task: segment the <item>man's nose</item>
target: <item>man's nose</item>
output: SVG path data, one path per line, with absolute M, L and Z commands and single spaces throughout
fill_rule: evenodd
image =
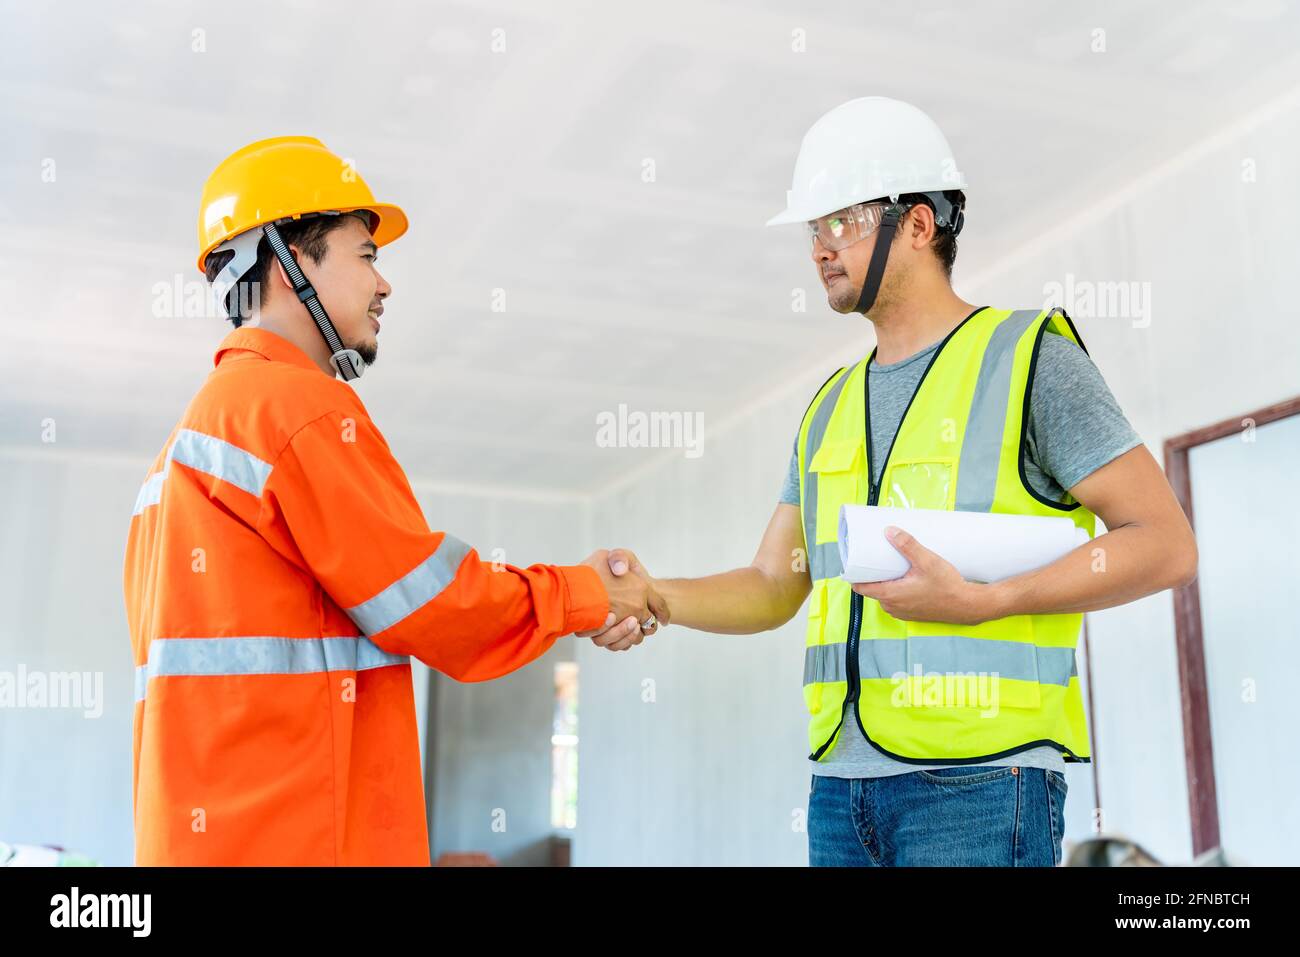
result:
M 376 269 L 377 284 L 376 291 L 376 296 L 382 300 L 390 295 L 392 291 L 391 286 Z
M 819 237 L 814 236 L 811 245 L 811 255 L 815 263 L 820 263 L 832 261 L 836 258 L 836 253 L 826 248 L 820 241 Z

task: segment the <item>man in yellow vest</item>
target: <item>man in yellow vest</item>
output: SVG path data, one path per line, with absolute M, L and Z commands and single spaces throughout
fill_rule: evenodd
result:
M 804 137 L 786 208 L 769 225 L 805 223 L 828 302 L 838 313 L 864 313 L 874 325 L 877 346 L 864 359 L 831 375 L 810 401 L 797 435 L 787 483 L 751 566 L 697 579 L 653 579 L 629 550 L 609 553 L 614 574 L 638 573 L 659 589 L 676 624 L 719 634 L 758 633 L 787 623 L 809 597 L 803 682 L 813 774 L 808 820 L 811 865 L 1056 865 L 1061 861 L 1066 764 L 1090 761 L 1089 739 L 1075 656 L 1083 612 L 1119 605 L 1193 580 L 1197 563 L 1196 541 L 1162 471 L 1126 420 L 1062 308 L 995 309 L 966 303 L 951 288 L 951 270 L 964 220 L 965 180 L 940 129 L 919 108 L 879 96 L 847 102 L 823 116 Z M 844 581 L 837 544 L 838 514 L 843 503 L 1068 517 L 1092 539 L 1098 515 L 1108 531 L 1037 571 L 992 583 L 967 582 L 951 564 L 903 531 L 889 528 L 890 542 L 911 564 L 901 579 L 857 586 Z M 641 641 L 639 623 L 627 618 L 595 636 L 596 643 L 620 651 Z

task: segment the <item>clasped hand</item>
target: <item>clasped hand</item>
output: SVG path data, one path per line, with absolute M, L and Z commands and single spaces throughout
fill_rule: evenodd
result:
M 655 583 L 632 552 L 624 549 L 607 550 L 601 549 L 593 553 L 583 563 L 593 568 L 600 577 L 609 599 L 610 611 L 602 627 L 575 633 L 580 637 L 592 637 L 594 644 L 612 651 L 625 651 L 642 642 L 646 636 L 654 634 L 660 626 L 670 624 L 669 608 L 657 589 Z M 652 614 L 655 620 L 646 628 L 641 624 L 649 620 Z

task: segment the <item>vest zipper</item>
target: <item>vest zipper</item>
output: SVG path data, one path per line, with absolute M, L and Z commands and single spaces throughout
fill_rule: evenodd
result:
M 850 707 L 855 708 L 860 692 L 859 664 L 857 651 L 860 635 L 864 598 L 854 591 L 851 598 L 850 616 L 846 646 L 846 673 L 848 684 L 845 705 L 845 715 Z M 876 505 L 880 488 L 872 482 L 869 487 L 868 505 Z M 880 473 L 884 475 L 884 466 Z

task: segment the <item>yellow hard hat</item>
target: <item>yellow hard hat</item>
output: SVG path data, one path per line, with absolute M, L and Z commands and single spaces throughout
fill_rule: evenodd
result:
M 199 253 L 197 262 L 199 270 L 204 272 L 206 256 L 220 244 L 252 228 L 289 217 L 298 218 L 307 213 L 363 211 L 371 212 L 371 233 L 376 245 L 381 247 L 400 237 L 408 228 L 408 218 L 397 205 L 377 203 L 369 187 L 350 165 L 326 148 L 320 140 L 306 136 L 284 136 L 261 140 L 247 145 L 226 158 L 209 177 L 203 189 L 198 226 Z

